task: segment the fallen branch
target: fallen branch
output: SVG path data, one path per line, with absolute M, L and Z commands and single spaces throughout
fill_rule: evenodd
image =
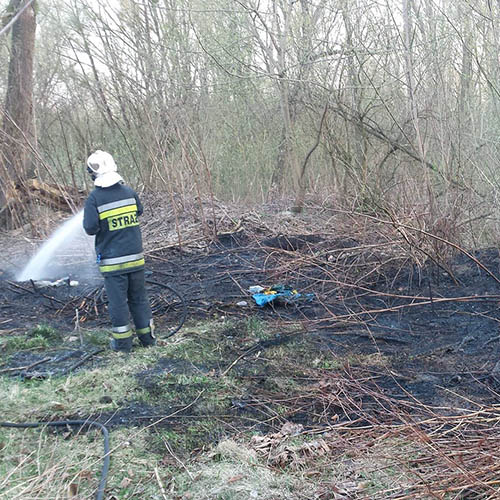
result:
M 31 369 L 32 368 L 41 364 L 49 361 L 53 358 L 49 357 L 43 359 L 29 365 L 20 367 L 8 368 L 2 369 L 1 368 L 0 373 L 5 373 L 18 372 Z

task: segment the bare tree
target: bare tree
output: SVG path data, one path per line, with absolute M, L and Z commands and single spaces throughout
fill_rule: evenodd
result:
M 127 1 L 46 0 L 37 21 L 43 28 L 49 16 L 52 30 L 40 38 L 39 72 L 35 84 L 38 136 L 39 151 L 58 162 L 58 175 L 76 185 L 83 182 L 76 169 L 91 147 L 109 147 L 118 152 L 128 179 L 153 189 L 173 188 L 173 193 L 208 195 L 210 187 L 219 198 L 263 200 L 277 193 L 294 197 L 298 208 L 315 189 L 339 199 L 350 199 L 351 206 L 376 209 L 387 204 L 410 213 L 419 203 L 438 217 L 457 205 L 464 191 L 486 206 L 500 197 L 498 100 L 500 89 L 498 62 L 500 1 L 472 2 L 465 0 L 278 0 L 271 2 L 252 0 L 189 0 Z M 15 144 L 33 142 L 30 128 L 26 128 Z M 193 172 L 208 178 L 193 185 Z

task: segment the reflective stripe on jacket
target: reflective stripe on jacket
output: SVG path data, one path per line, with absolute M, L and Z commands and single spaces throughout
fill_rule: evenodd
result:
M 135 271 L 144 266 L 144 261 L 141 232 L 139 226 L 138 216 L 142 214 L 143 210 L 142 204 L 134 190 L 122 183 L 118 183 L 112 186 L 104 188 L 95 188 L 90 194 L 85 204 L 83 225 L 87 234 L 95 235 L 95 247 L 99 269 L 103 274 L 114 274 Z

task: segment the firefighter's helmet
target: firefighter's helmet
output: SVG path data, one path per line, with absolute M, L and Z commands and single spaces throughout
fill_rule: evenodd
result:
M 109 187 L 123 180 L 121 176 L 117 172 L 117 167 L 112 155 L 104 151 L 98 150 L 88 157 L 87 162 L 87 170 L 89 173 L 96 186 L 101 187 Z

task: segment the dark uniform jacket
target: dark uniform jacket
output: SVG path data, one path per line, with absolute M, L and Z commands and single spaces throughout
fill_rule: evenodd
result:
M 125 273 L 136 271 L 144 267 L 144 261 L 142 239 L 138 218 L 143 213 L 143 207 L 135 191 L 121 182 L 105 188 L 96 187 L 90 194 L 85 203 L 83 225 L 87 234 L 95 236 L 95 247 L 99 269 L 105 275 Z

